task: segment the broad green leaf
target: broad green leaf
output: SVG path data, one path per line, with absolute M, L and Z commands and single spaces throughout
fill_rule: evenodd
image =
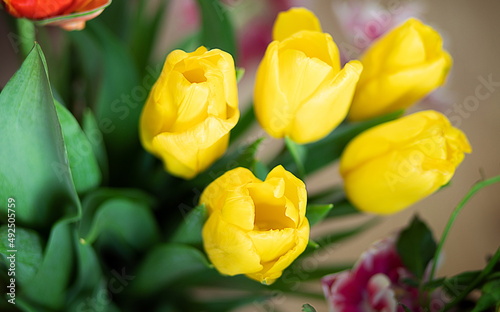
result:
M 137 202 L 122 198 L 114 198 L 104 202 L 97 210 L 94 216 L 92 225 L 87 236 L 83 237 L 86 243 L 91 244 L 103 233 L 112 234 L 118 241 L 122 241 L 131 246 L 137 250 L 142 250 L 152 245 L 158 238 L 158 228 L 155 220 L 148 206 L 142 203 Z
M 5 264 L 5 268 L 9 268 L 11 262 L 15 262 L 15 270 L 13 271 L 8 270 L 7 275 L 10 277 L 15 277 L 17 282 L 21 285 L 25 285 L 28 281 L 32 279 L 39 267 L 42 260 L 42 244 L 38 233 L 32 230 L 19 227 L 8 227 L 8 225 L 3 225 L 0 229 L 0 255 Z M 13 236 L 9 237 L 9 233 L 14 234 L 15 238 Z M 12 241 L 8 238 L 14 238 Z
M 218 48 L 231 54 L 235 60 L 237 58 L 237 52 L 236 41 L 233 27 L 230 18 L 228 8 L 222 4 L 219 0 L 197 0 L 198 5 L 201 12 L 202 19 L 200 43 L 210 49 Z
M 76 239 L 76 235 L 72 221 L 74 220 L 66 219 L 56 223 L 52 229 L 44 252 L 43 259 L 38 270 L 31 281 L 23 286 L 22 298 L 27 298 L 27 301 L 33 303 L 46 309 L 61 311 L 65 301 L 67 287 L 69 285 L 74 263 L 74 251 Z
M 288 151 L 291 155 L 294 161 L 297 168 L 297 172 L 299 176 L 302 180 L 305 176 L 305 168 L 304 166 L 307 155 L 307 149 L 302 145 L 300 145 L 291 140 L 290 138 L 286 137 L 285 140 L 285 144 Z
M 428 264 L 435 254 L 436 248 L 436 244 L 431 231 L 425 223 L 415 216 L 410 225 L 404 230 L 400 234 L 396 245 L 398 253 L 406 267 L 418 278 L 422 278 Z
M 351 140 L 359 134 L 364 131 L 379 124 L 393 120 L 398 118 L 402 115 L 403 111 L 398 111 L 390 114 L 372 119 L 367 121 L 351 123 L 346 121 L 324 138 L 316 142 L 304 145 L 304 147 L 307 151 L 307 155 L 303 163 L 305 168 L 305 173 L 308 175 L 336 161 L 341 155 L 344 149 Z M 282 164 L 287 168 L 293 169 L 295 165 L 292 155 L 282 154 L 273 163 L 278 164 Z
M 70 171 L 62 134 L 55 108 L 47 73 L 44 57 L 40 48 L 37 44 L 30 53 L 19 70 L 7 84 L 0 95 L 0 150 L 0 198 L 15 198 L 18 207 L 16 211 L 16 220 L 18 225 L 43 226 L 67 214 L 79 214 L 79 202 L 74 187 Z M 7 205 L 0 205 L 0 211 L 2 215 L 6 214 Z
M 317 223 L 323 220 L 328 214 L 330 210 L 334 207 L 333 204 L 329 204 L 325 205 L 308 205 L 307 208 L 306 212 L 306 216 L 309 221 L 310 226 L 312 226 Z
M 117 199 L 125 199 L 123 200 L 134 202 L 141 206 L 145 206 L 150 207 L 154 206 L 155 202 L 150 196 L 136 189 L 120 189 L 100 188 L 86 195 L 82 202 L 83 212 L 81 220 L 79 224 L 79 233 L 80 237 L 87 237 L 93 225 L 96 213 L 106 201 Z
M 207 208 L 203 205 L 199 205 L 192 210 L 186 215 L 185 215 L 184 219 L 175 232 L 170 241 L 176 243 L 181 243 L 195 245 L 202 245 L 202 236 L 201 234 L 203 226 L 208 216 Z
M 198 272 L 203 271 L 211 266 L 204 255 L 198 250 L 187 245 L 171 243 L 158 246 L 150 252 L 140 266 L 137 272 L 137 277 L 132 286 L 134 291 L 139 294 L 144 295 L 166 291 L 167 287 L 177 280 L 187 276 L 192 276 Z
M 75 118 L 62 104 L 55 102 L 56 111 L 62 128 L 62 132 L 68 155 L 69 163 L 75 187 L 78 193 L 83 193 L 98 186 L 101 180 L 101 173 L 91 144 Z
M 103 176 L 103 181 L 107 177 L 108 171 L 108 163 L 105 145 L 103 136 L 100 130 L 95 116 L 91 110 L 87 108 L 84 112 L 83 117 L 83 130 L 88 139 L 90 143 L 96 159 Z

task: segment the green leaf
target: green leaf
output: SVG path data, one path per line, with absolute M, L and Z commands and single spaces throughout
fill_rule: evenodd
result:
M 195 185 L 200 187 L 204 187 L 228 171 L 238 167 L 242 167 L 247 168 L 253 171 L 257 163 L 255 156 L 261 143 L 263 142 L 264 138 L 258 138 L 251 144 L 240 146 L 234 150 L 228 153 L 223 157 L 217 161 L 206 171 L 193 180 L 188 182 L 185 184 L 191 187 Z
M 89 11 L 81 12 L 70 14 L 62 15 L 52 18 L 45 19 L 36 21 L 36 25 L 42 26 L 46 25 L 50 23 L 66 21 L 86 16 L 91 15 L 99 11 L 104 9 L 111 4 L 112 0 L 108 0 L 107 2 L 100 6 Z
M 308 175 L 336 161 L 341 155 L 344 149 L 351 140 L 359 134 L 364 131 L 379 124 L 393 120 L 398 118 L 402 115 L 403 111 L 400 111 L 362 122 L 346 122 L 341 125 L 324 138 L 316 142 L 304 145 L 304 147 L 307 151 L 307 156 L 303 162 L 304 166 L 305 172 Z M 295 165 L 293 157 L 287 154 L 283 154 L 273 161 L 274 164 L 283 164 L 286 168 L 290 168 L 291 171 Z
M 118 240 L 123 242 L 137 250 L 144 250 L 155 242 L 158 238 L 158 230 L 155 219 L 147 205 L 123 198 L 114 198 L 106 201 L 98 208 L 94 217 L 92 225 L 88 233 L 84 238 L 86 243 L 91 244 L 103 233 L 112 233 Z
M 202 236 L 201 234 L 203 226 L 208 216 L 208 211 L 204 204 L 203 204 L 196 207 L 188 213 L 185 217 L 183 221 L 178 227 L 170 241 L 174 243 L 181 243 L 193 245 L 202 245 Z
M 464 272 L 452 277 L 445 279 L 442 286 L 444 291 L 451 297 L 455 297 L 464 291 L 472 282 L 476 280 L 479 275 L 480 275 L 481 271 L 471 271 L 467 272 Z
M 14 272 L 7 275 L 13 274 L 20 285 L 25 285 L 28 281 L 32 279 L 39 267 L 42 260 L 42 245 L 38 233 L 32 230 L 19 227 L 8 227 L 8 225 L 3 225 L 0 229 L 0 253 L 8 269 L 12 258 L 16 266 Z M 14 246 L 9 246 L 9 233 L 14 234 L 16 239 L 13 242 Z M 16 250 L 16 252 L 11 252 L 11 250 Z
M 490 308 L 500 305 L 500 280 L 494 280 L 487 283 L 482 287 L 482 294 L 478 301 L 477 301 L 476 305 L 472 311 L 473 312 L 479 312 L 488 310 Z
M 78 302 L 80 297 L 91 297 L 95 290 L 100 288 L 98 286 L 103 279 L 103 274 L 100 265 L 100 261 L 91 245 L 86 244 L 81 240 L 76 245 L 76 250 L 77 270 L 75 283 L 67 290 L 67 302 Z
M 201 34 L 201 44 L 210 49 L 218 48 L 231 54 L 235 60 L 237 58 L 237 51 L 236 40 L 233 27 L 226 7 L 218 0 L 197 0 L 202 17 Z
M 270 171 L 268 167 L 261 161 L 256 160 L 253 171 L 254 175 L 261 180 L 265 180 L 265 179 Z
M 285 144 L 294 161 L 297 168 L 297 172 L 299 176 L 302 180 L 305 176 L 305 169 L 304 165 L 307 155 L 307 149 L 302 145 L 300 145 L 296 143 L 289 138 L 285 136 Z
M 233 142 L 240 138 L 242 134 L 249 130 L 251 126 L 255 124 L 255 116 L 254 112 L 253 105 L 249 105 L 249 106 L 245 112 L 241 115 L 239 120 L 237 124 L 231 131 L 230 142 Z
M 87 108 L 84 112 L 83 117 L 83 130 L 89 141 L 103 177 L 107 177 L 108 171 L 108 162 L 107 158 L 106 149 L 103 136 L 100 130 L 95 116 L 91 110 Z
M 333 204 L 328 204 L 326 205 L 308 205 L 306 212 L 306 217 L 309 221 L 310 226 L 312 226 L 317 223 L 321 221 L 328 215 L 329 211 L 333 208 Z
M 237 82 L 240 82 L 243 77 L 245 73 L 245 68 L 239 67 L 237 67 L 236 70 L 236 76 Z
M 312 306 L 309 304 L 303 304 L 302 308 L 302 312 L 316 312 L 316 309 Z
M 19 70 L 7 84 L 0 95 L 0 164 L 0 198 L 15 198 L 18 208 L 16 212 L 17 225 L 44 226 L 67 214 L 78 214 L 80 208 L 68 165 L 68 160 L 47 74 L 44 57 L 40 48 L 37 44 L 30 53 Z M 7 205 L 0 205 L 0 211 L 3 216 L 7 213 Z
M 163 20 L 168 11 L 168 1 L 162 0 L 163 1 L 158 1 L 153 4 L 147 1 L 139 1 L 134 5 L 139 6 L 134 8 L 136 13 L 132 22 L 133 27 L 130 28 L 132 32 L 130 42 L 130 49 L 135 60 L 136 66 L 138 71 L 144 73 L 148 64 L 157 41 L 158 33 Z
M 198 250 L 190 246 L 181 244 L 170 243 L 159 246 L 152 250 L 140 266 L 138 270 L 136 279 L 133 284 L 133 292 L 141 295 L 152 294 L 165 291 L 167 286 L 173 284 L 176 280 L 181 279 L 187 276 L 194 276 L 198 272 L 205 270 L 211 266 L 204 255 Z
M 410 225 L 400 233 L 396 246 L 399 254 L 404 264 L 417 278 L 421 279 L 427 266 L 434 256 L 436 249 L 436 243 L 430 230 L 427 225 L 416 216 L 415 216 Z
M 377 223 L 378 219 L 377 218 L 373 218 L 358 226 L 356 226 L 346 230 L 332 232 L 315 239 L 316 243 L 319 244 L 319 249 L 322 250 L 335 243 L 345 240 L 354 236 L 361 233 L 370 228 Z M 301 258 L 305 257 L 310 254 L 315 250 L 310 249 L 306 249 L 300 256 Z
M 71 278 L 74 261 L 74 245 L 76 241 L 76 237 L 73 224 L 73 220 L 66 219 L 56 223 L 52 229 L 44 253 L 43 259 L 38 270 L 33 278 L 27 284 L 23 285 L 23 290 L 22 297 L 27 299 L 27 301 L 43 307 L 46 309 L 61 311 L 65 301 L 66 291 Z
M 74 117 L 62 104 L 55 102 L 56 111 L 62 128 L 62 132 L 68 155 L 69 163 L 75 187 L 78 193 L 83 193 L 93 188 L 97 187 L 101 180 L 101 174 L 91 144 L 76 120 Z
M 73 32 L 69 34 L 74 45 L 84 74 L 89 87 L 88 102 L 94 104 L 94 110 L 99 128 L 103 134 L 109 157 L 109 170 L 110 184 L 129 185 L 137 180 L 136 172 L 130 170 L 138 160 L 138 151 L 141 151 L 138 135 L 139 116 L 146 100 L 150 89 L 161 71 L 161 66 L 148 68 L 148 75 L 140 81 L 132 58 L 127 47 L 102 24 L 94 21 L 88 25 L 85 32 Z

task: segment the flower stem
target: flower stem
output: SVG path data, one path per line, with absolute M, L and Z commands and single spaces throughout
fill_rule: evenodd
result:
M 438 245 L 436 251 L 434 255 L 431 272 L 430 271 L 429 281 L 433 281 L 437 265 L 438 259 L 440 255 L 450 230 L 454 222 L 458 215 L 465 205 L 477 192 L 483 188 L 492 184 L 500 182 L 500 176 L 495 176 L 495 177 L 476 183 L 469 191 L 456 207 L 452 213 L 445 228 Z
M 26 58 L 32 49 L 36 40 L 36 31 L 34 23 L 27 19 L 19 18 L 16 19 L 19 36 L 19 40 L 18 42 L 19 48 L 22 54 L 23 58 Z

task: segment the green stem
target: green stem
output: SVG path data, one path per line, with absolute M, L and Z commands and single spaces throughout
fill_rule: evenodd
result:
M 430 273 L 429 280 L 432 281 L 434 277 L 436 271 L 438 260 L 450 230 L 454 222 L 458 215 L 465 205 L 477 192 L 483 188 L 492 184 L 500 182 L 500 176 L 495 176 L 495 177 L 476 183 L 469 191 L 456 207 L 452 213 L 450 217 L 442 235 L 434 256 L 433 261 L 432 268 Z
M 36 31 L 34 23 L 27 19 L 19 18 L 16 19 L 19 36 L 19 48 L 22 54 L 23 58 L 26 58 L 32 49 L 36 40 Z

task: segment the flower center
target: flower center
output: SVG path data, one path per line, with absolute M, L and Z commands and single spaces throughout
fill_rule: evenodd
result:
M 194 68 L 196 69 L 189 70 L 183 73 L 184 77 L 191 83 L 200 83 L 208 81 L 204 74 L 204 71 L 200 68 Z

